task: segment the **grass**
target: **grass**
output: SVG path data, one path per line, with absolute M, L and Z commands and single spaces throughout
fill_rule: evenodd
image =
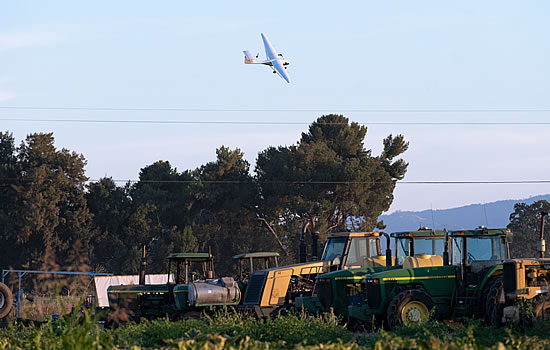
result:
M 0 349 L 190 349 L 374 349 L 378 350 L 393 349 L 428 349 L 432 350 L 451 349 L 550 349 L 550 323 L 542 323 L 526 330 L 519 327 L 501 328 L 486 327 L 478 320 L 473 319 L 465 321 L 462 327 L 451 327 L 441 322 L 433 321 L 421 327 L 399 329 L 393 332 L 379 330 L 368 333 L 352 333 L 347 330 L 331 315 L 322 316 L 290 315 L 272 319 L 257 320 L 251 317 L 228 311 L 222 311 L 198 320 L 171 322 L 163 319 L 123 325 L 115 329 L 100 329 L 96 320 L 89 312 L 82 314 L 74 313 L 58 320 L 49 320 L 42 325 L 29 326 L 13 322 L 0 330 Z
M 70 313 L 74 307 L 78 306 L 82 299 L 81 297 L 75 296 L 56 296 L 52 297 L 40 296 L 35 296 L 32 302 L 23 298 L 21 299 L 20 312 L 20 318 L 30 319 L 38 321 L 43 321 L 50 315 L 64 315 Z

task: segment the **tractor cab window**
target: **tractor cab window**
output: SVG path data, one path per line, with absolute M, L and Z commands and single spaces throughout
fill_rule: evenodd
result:
M 481 237 L 477 236 L 475 237 L 459 237 L 453 238 L 452 248 L 453 248 L 452 260 L 453 264 L 459 264 L 462 262 L 464 246 L 463 240 L 466 239 L 466 245 L 467 263 L 469 264 L 476 261 L 501 261 L 507 259 L 505 237 L 501 236 L 487 236 Z
M 366 237 L 355 237 L 351 239 L 347 259 L 345 263 L 346 266 L 362 265 L 365 257 L 371 257 L 381 255 L 379 239 L 375 237 L 368 238 Z
M 396 263 L 398 265 L 402 265 L 404 261 L 405 257 L 409 256 L 410 244 L 410 239 L 408 238 L 398 238 L 396 241 L 396 258 L 397 256 Z
M 506 252 L 505 237 L 499 236 L 491 236 L 487 237 L 467 237 L 468 262 L 484 260 L 506 260 Z
M 455 265 L 459 265 L 461 264 L 462 254 L 463 242 L 463 238 L 461 237 L 456 237 L 452 239 L 451 247 L 452 257 L 452 264 Z
M 345 246 L 348 238 L 334 238 L 329 240 L 328 240 L 323 252 L 322 259 L 323 261 L 327 261 L 332 262 L 336 264 L 340 263 L 343 255 Z
M 442 256 L 444 251 L 444 237 L 438 238 L 418 238 L 413 240 L 415 256 L 417 254 L 423 254 L 438 255 Z
M 396 263 L 399 265 L 402 265 L 406 257 L 411 255 L 411 249 L 410 245 L 414 243 L 414 255 L 421 254 L 439 255 L 442 256 L 444 251 L 444 237 L 417 238 L 413 239 L 409 237 L 397 239 L 396 244 L 396 253 L 397 259 Z

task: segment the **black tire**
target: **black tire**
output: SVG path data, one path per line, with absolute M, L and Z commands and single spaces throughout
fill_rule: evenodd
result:
M 10 312 L 12 308 L 13 304 L 13 296 L 10 289 L 5 284 L 1 283 L 0 284 L 0 319 L 2 319 L 7 316 Z
M 389 330 L 394 330 L 401 326 L 409 326 L 420 325 L 429 320 L 432 315 L 432 311 L 435 307 L 435 304 L 432 299 L 431 296 L 421 289 L 410 289 L 402 292 L 395 296 L 388 307 L 387 312 L 387 319 Z
M 505 301 L 504 295 L 503 280 L 502 276 L 495 279 L 491 285 L 488 293 L 486 298 L 485 307 L 485 313 L 486 319 L 490 325 L 497 327 L 501 327 L 503 325 L 502 320 L 503 313 L 502 313 Z
M 502 278 L 502 276 L 500 275 L 492 275 L 494 276 L 490 277 L 483 289 L 481 295 L 479 303 L 479 313 L 475 316 L 482 318 L 484 318 L 485 322 L 489 325 L 490 321 L 487 309 L 487 302 L 489 293 L 491 288 L 493 284 L 498 278 Z
M 197 320 L 201 318 L 201 313 L 197 311 L 189 311 L 182 315 L 181 319 L 184 320 Z

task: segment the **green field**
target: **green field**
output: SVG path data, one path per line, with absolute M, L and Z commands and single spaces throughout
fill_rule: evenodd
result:
M 40 325 L 25 325 L 15 322 L 7 323 L 0 331 L 0 349 L 381 349 L 550 349 L 550 323 L 542 323 L 533 328 L 524 329 L 520 327 L 499 329 L 483 326 L 480 320 L 469 320 L 462 324 L 449 326 L 444 323 L 434 321 L 421 328 L 404 328 L 394 332 L 375 330 L 368 333 L 351 333 L 332 316 L 318 317 L 303 315 L 291 315 L 272 319 L 258 320 L 231 312 L 221 312 L 215 315 L 204 317 L 200 320 L 172 322 L 161 319 L 137 324 L 127 324 L 114 329 L 100 329 L 96 320 L 90 315 L 72 315 L 61 320 L 49 321 Z

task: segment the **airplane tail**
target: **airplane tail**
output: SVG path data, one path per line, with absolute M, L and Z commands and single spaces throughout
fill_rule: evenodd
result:
M 256 63 L 255 58 L 251 53 L 251 52 L 247 50 L 243 51 L 243 52 L 245 56 L 244 64 L 252 64 Z

